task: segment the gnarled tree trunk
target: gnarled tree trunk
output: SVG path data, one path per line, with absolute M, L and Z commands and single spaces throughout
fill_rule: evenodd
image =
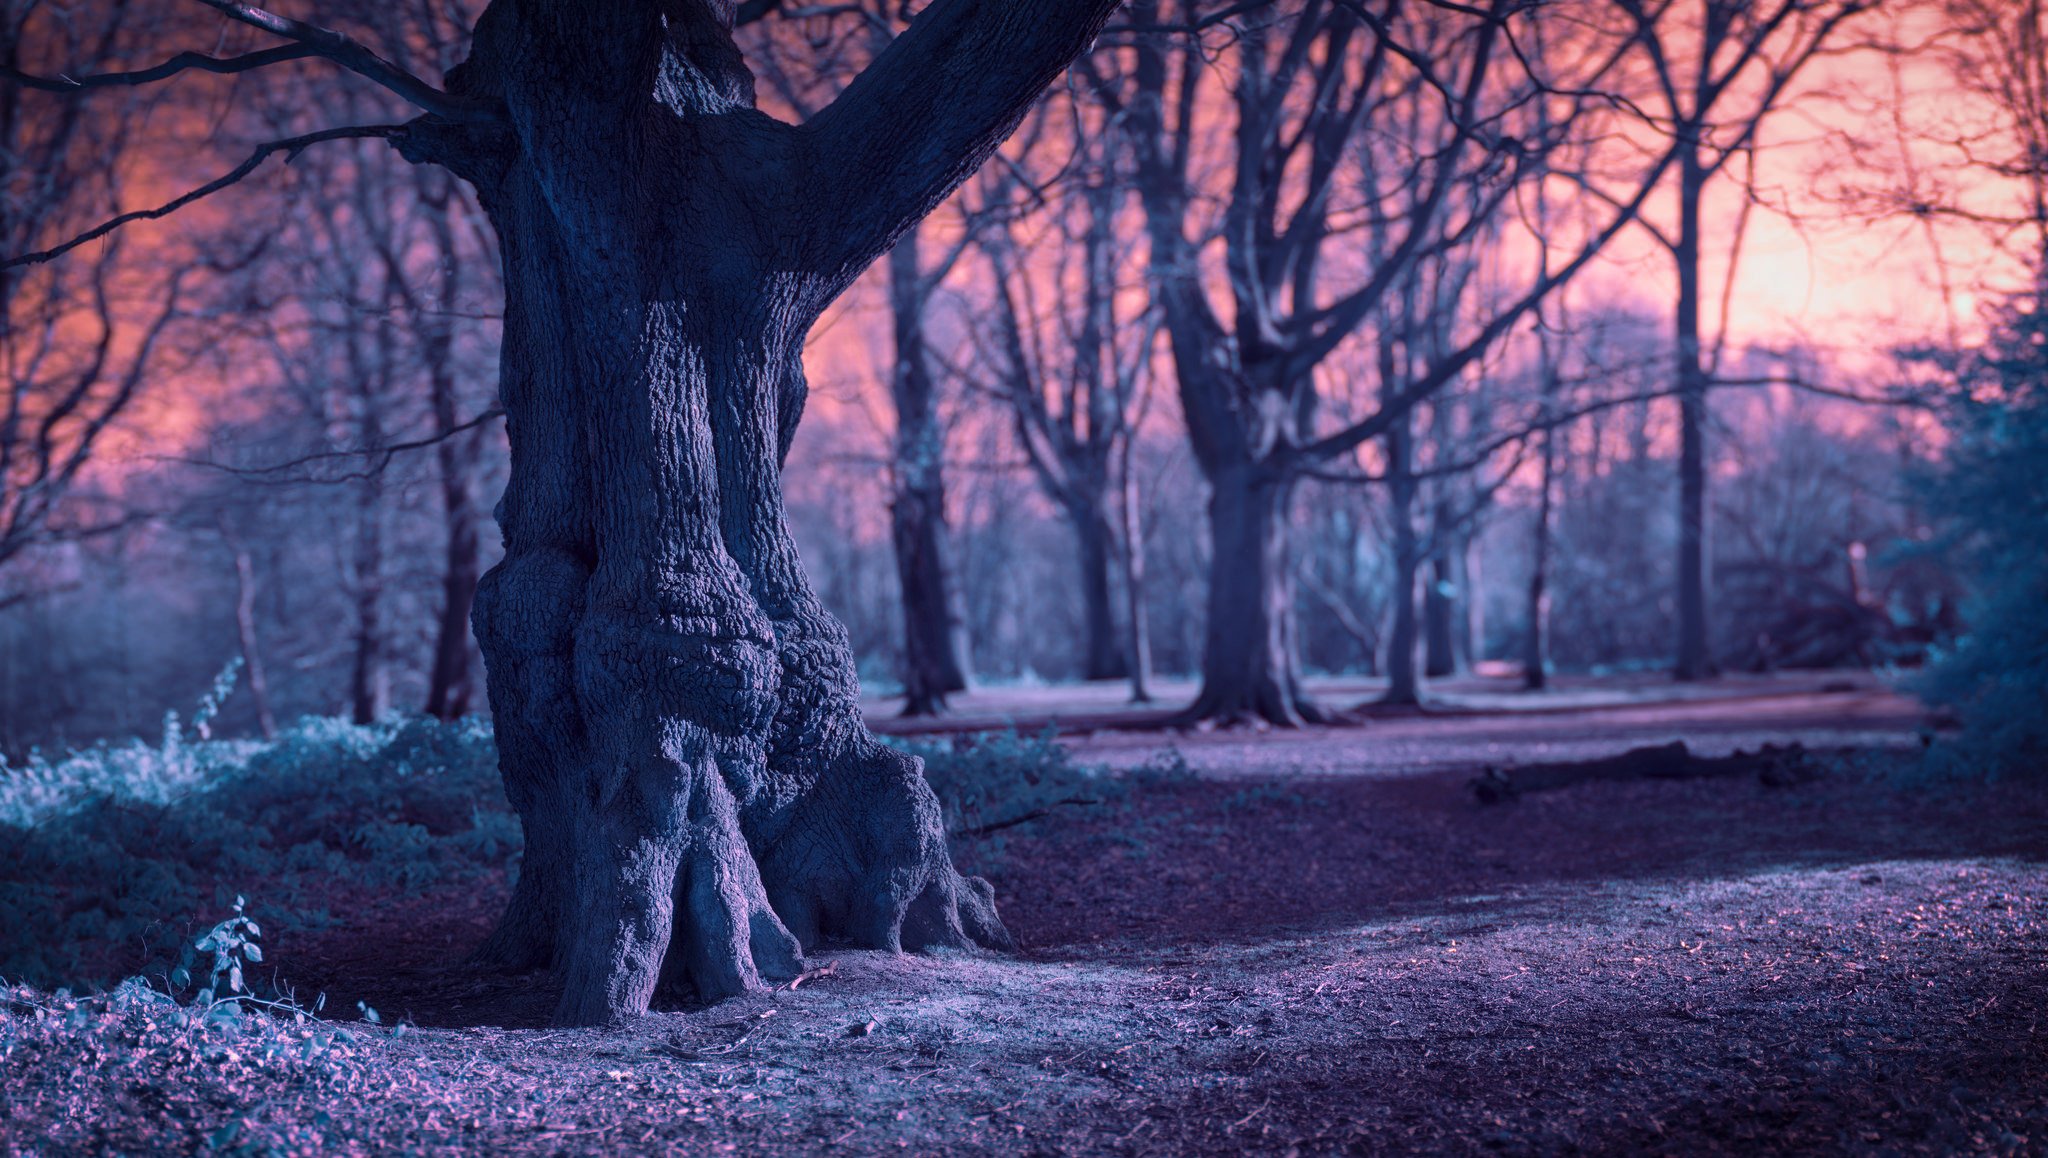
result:
M 507 965 L 555 964 L 564 975 L 559 1021 L 600 1024 L 640 1013 L 661 986 L 715 1000 L 797 972 L 805 949 L 829 940 L 882 949 L 1009 945 L 988 888 L 952 868 L 937 803 L 915 759 L 878 743 L 863 724 L 847 634 L 810 592 L 785 520 L 779 475 L 805 398 L 802 340 L 823 308 L 986 155 L 1116 6 L 1109 0 L 939 0 L 826 111 L 798 129 L 753 111 L 751 79 L 730 36 L 733 5 L 700 0 L 553 5 L 497 0 L 479 23 L 472 59 L 449 80 L 457 95 L 503 104 L 504 127 L 417 123 L 400 146 L 415 159 L 445 163 L 473 181 L 501 241 L 507 293 L 501 390 L 513 457 L 500 515 L 506 557 L 482 579 L 475 607 L 507 792 L 525 827 L 528 848 L 512 902 L 484 955 Z

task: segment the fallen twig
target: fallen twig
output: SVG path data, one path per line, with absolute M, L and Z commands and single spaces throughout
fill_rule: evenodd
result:
M 958 839 L 977 838 L 1043 818 L 1052 814 L 1053 809 L 1062 806 L 1089 806 L 1102 804 L 1101 800 L 1093 798 L 1070 797 L 1055 802 L 1048 807 L 1036 809 L 1016 817 L 954 832 L 953 836 Z

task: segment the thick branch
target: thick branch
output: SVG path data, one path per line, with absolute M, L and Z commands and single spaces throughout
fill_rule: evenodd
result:
M 812 142 L 811 182 L 817 203 L 831 207 L 803 237 L 804 255 L 836 291 L 843 288 L 974 171 L 1016 127 L 1048 83 L 1085 50 L 1121 0 L 939 0 L 925 10 L 828 106 L 804 127 Z

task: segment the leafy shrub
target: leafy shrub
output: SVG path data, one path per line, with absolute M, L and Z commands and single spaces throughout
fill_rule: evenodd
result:
M 948 831 L 957 835 L 974 833 L 1035 813 L 1045 814 L 1072 801 L 1100 802 L 1123 793 L 1123 785 L 1096 768 L 1075 763 L 1067 749 L 1057 743 L 1051 730 L 1035 737 L 1021 737 L 1014 730 L 929 740 L 892 740 L 893 745 L 922 759 L 925 777 L 938 797 Z
M 42 985 L 106 985 L 140 970 L 164 980 L 187 959 L 205 908 L 218 914 L 238 892 L 259 898 L 261 921 L 274 927 L 317 929 L 333 922 L 332 906 L 504 870 L 521 848 L 518 826 L 503 798 L 488 722 L 415 720 L 363 726 L 308 717 L 269 743 L 194 738 L 173 720 L 161 745 L 102 745 L 53 762 L 38 758 L 0 772 L 0 977 Z
M 1976 588 L 1965 615 L 1970 628 L 1937 656 L 1921 688 L 1931 700 L 1953 706 L 1966 726 L 1960 738 L 1934 746 L 1929 760 L 1936 771 L 1988 775 L 2040 772 L 2048 766 L 2048 369 L 2048 292 L 2012 304 L 1987 347 L 1954 369 L 1959 385 L 1945 416 L 1951 440 L 1946 457 L 1926 489 L 1932 511 L 1946 517 L 1949 533 L 1934 546 L 1965 570 Z

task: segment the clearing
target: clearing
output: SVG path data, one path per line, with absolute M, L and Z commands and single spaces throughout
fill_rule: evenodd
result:
M 1153 762 L 1168 743 L 1196 776 L 1147 782 L 1115 805 L 1074 809 L 961 848 L 963 868 L 989 874 L 1025 954 L 1012 960 L 820 953 L 802 986 L 706 1009 L 668 1009 L 614 1033 L 540 1028 L 552 1000 L 541 980 L 476 978 L 458 968 L 501 900 L 478 888 L 360 899 L 344 927 L 269 939 L 278 975 L 344 1011 L 362 1000 L 407 1030 L 366 1029 L 312 1059 L 263 1059 L 256 1049 L 126 1053 L 105 1043 L 146 1039 L 147 1009 L 87 1006 L 106 1034 L 65 1033 L 61 1009 L 34 1021 L 17 1005 L 0 1148 L 25 1153 L 180 1151 L 606 1154 L 642 1152 L 842 1153 L 2048 1153 L 2048 922 L 2048 790 L 2031 783 L 1905 788 L 1883 773 L 1909 761 L 1924 722 L 1918 708 L 1865 680 L 1743 688 L 1661 704 L 1638 691 L 1535 711 L 1477 705 L 1295 734 L 1099 732 L 1074 740 L 1081 759 L 1122 766 Z M 1466 784 L 1479 765 L 1592 757 L 1677 736 L 1708 752 L 1769 741 L 1879 749 L 1807 781 L 1773 789 L 1752 778 L 1592 783 L 1482 806 Z

